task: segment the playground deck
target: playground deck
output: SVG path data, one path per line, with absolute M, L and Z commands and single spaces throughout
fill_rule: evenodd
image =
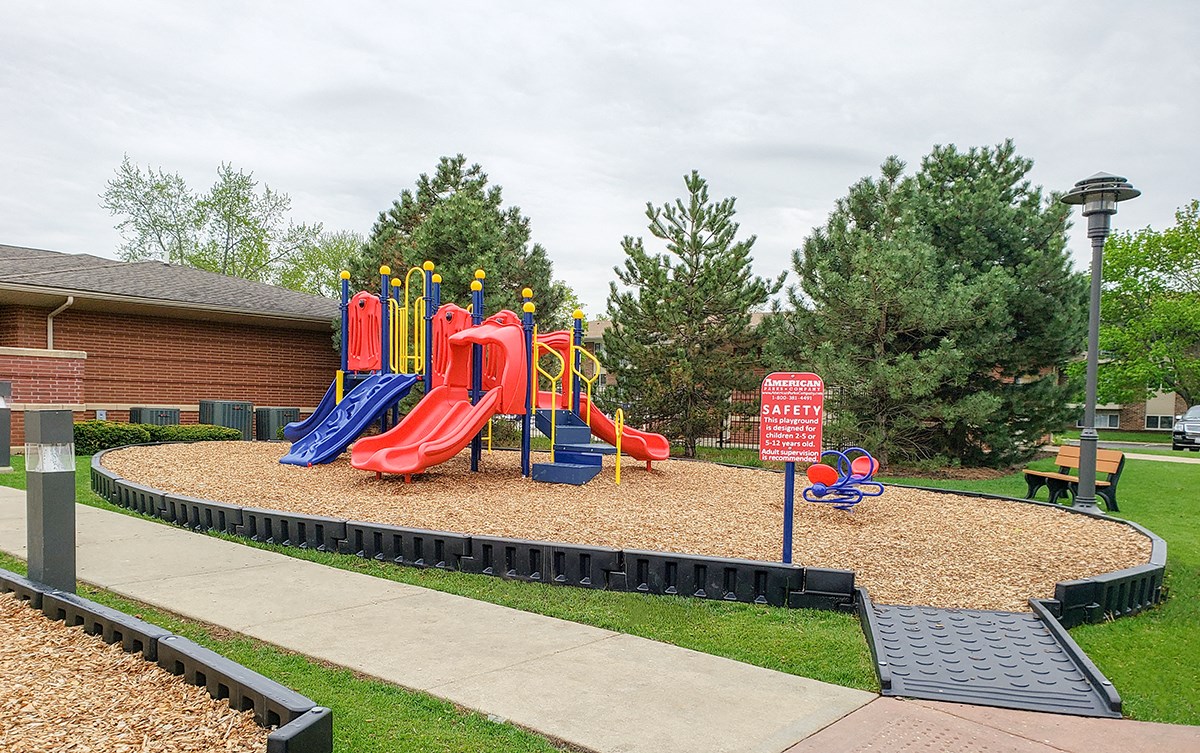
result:
M 176 493 L 238 504 L 448 531 L 778 561 L 781 546 L 782 486 L 779 474 L 680 461 L 655 462 L 653 472 L 627 460 L 619 487 L 613 484 L 612 457 L 599 477 L 583 487 L 536 484 L 520 476 L 518 453 L 500 451 L 484 456 L 480 474 L 471 474 L 464 454 L 407 484 L 397 477 L 376 478 L 351 468 L 344 457 L 327 466 L 305 469 L 277 463 L 285 445 L 261 443 L 211 443 L 126 449 L 105 455 L 104 463 L 125 478 Z M 881 498 L 868 499 L 849 514 L 820 505 L 798 504 L 793 545 L 796 563 L 853 570 L 879 603 L 1025 611 L 1029 597 L 1053 597 L 1054 583 L 1146 563 L 1150 542 L 1123 525 L 1041 506 L 891 487 Z

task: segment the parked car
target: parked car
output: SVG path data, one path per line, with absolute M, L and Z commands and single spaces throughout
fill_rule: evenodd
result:
M 1185 413 L 1178 417 L 1173 427 L 1172 440 L 1172 450 L 1178 450 L 1189 449 L 1195 452 L 1200 452 L 1200 405 L 1196 405 L 1189 408 Z

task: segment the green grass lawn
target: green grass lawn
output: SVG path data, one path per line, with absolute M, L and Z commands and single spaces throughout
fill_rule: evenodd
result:
M 1102 429 L 1097 431 L 1100 440 L 1105 441 L 1141 443 L 1164 443 L 1169 444 L 1171 440 L 1171 431 L 1130 431 Z M 1071 429 L 1053 433 L 1053 437 L 1057 441 L 1063 439 L 1080 440 L 1080 429 Z
M 671 643 L 783 671 L 865 689 L 877 688 L 864 641 L 854 617 L 808 610 L 789 610 L 678 598 L 668 598 L 521 583 L 483 576 L 396 567 L 371 560 L 258 544 L 281 553 L 355 571 Z M 1120 515 L 1144 524 L 1168 541 L 1169 561 L 1166 583 L 1172 597 L 1166 604 L 1137 617 L 1075 628 L 1071 633 L 1123 695 L 1126 714 L 1141 720 L 1200 724 L 1200 523 L 1197 518 L 1200 466 L 1132 460 L 1127 463 L 1119 489 Z M 1026 487 L 1019 471 L 996 479 L 977 481 L 894 478 L 892 482 L 1023 497 Z M 88 459 L 80 458 L 80 501 L 118 511 L 87 489 Z M 1035 468 L 1052 469 L 1052 459 L 1032 463 Z M 11 484 L 12 475 L 0 477 L 0 484 Z
M 474 753 L 478 751 L 513 751 L 531 753 L 562 750 L 543 738 L 508 724 L 492 722 L 478 713 L 464 711 L 450 703 L 422 693 L 411 692 L 383 682 L 365 679 L 348 670 L 329 667 L 249 638 L 229 634 L 83 584 L 77 591 L 81 596 L 138 617 L 190 639 L 291 688 L 333 710 L 335 751 L 342 753 L 391 753 L 399 750 Z M 0 552 L 0 568 L 25 575 L 25 562 Z

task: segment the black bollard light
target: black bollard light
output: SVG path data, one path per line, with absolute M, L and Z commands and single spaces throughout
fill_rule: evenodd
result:
M 9 404 L 11 397 L 11 382 L 5 381 L 0 381 L 0 473 L 10 473 L 14 470 L 11 465 L 11 408 Z
M 72 412 L 64 410 L 26 411 L 25 437 L 27 520 L 27 544 L 28 578 L 64 592 L 76 593 L 75 466 Z

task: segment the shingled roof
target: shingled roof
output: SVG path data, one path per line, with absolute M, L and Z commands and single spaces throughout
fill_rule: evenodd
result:
M 0 244 L 0 303 L 5 302 L 3 293 L 69 296 L 177 309 L 288 320 L 327 323 L 337 315 L 338 303 L 330 299 L 180 265 L 155 261 L 125 262 L 84 254 L 70 254 Z

